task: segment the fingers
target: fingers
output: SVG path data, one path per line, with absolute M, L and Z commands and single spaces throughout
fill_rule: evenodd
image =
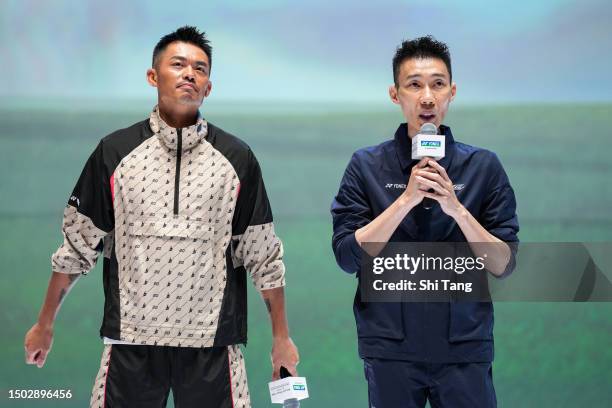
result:
M 444 186 L 445 185 L 449 185 L 450 183 L 441 176 L 435 169 L 431 168 L 425 168 L 427 169 L 422 169 L 417 171 L 416 174 L 430 179 L 436 181 L 440 184 Z
M 443 199 L 444 199 L 444 197 L 440 195 L 435 193 L 431 193 L 427 191 L 424 191 L 423 194 L 424 197 L 430 198 L 439 202 Z
M 288 371 L 290 375 L 295 376 L 297 375 L 296 367 L 299 361 L 299 356 L 297 348 L 290 338 L 279 338 L 275 340 L 272 350 L 271 359 L 273 370 L 271 379 L 276 380 L 281 377 L 281 367 L 285 367 Z
M 299 374 L 297 368 L 297 364 L 291 368 L 293 369 L 291 370 L 290 370 L 293 374 L 294 376 L 298 376 Z
M 37 349 L 29 350 L 27 346 L 26 345 L 25 352 L 25 360 L 26 364 L 36 364 L 36 360 L 41 352 L 42 352 L 42 349 L 38 348 Z
M 280 379 L 280 366 L 284 367 L 289 371 L 290 375 L 295 377 L 298 376 L 298 372 L 296 367 L 297 363 L 296 364 L 286 363 L 282 363 L 277 366 L 273 366 L 272 380 L 276 380 Z
M 427 171 L 421 171 L 423 170 L 419 171 L 414 175 L 419 176 L 425 178 L 438 184 L 443 187 L 447 186 L 447 182 L 437 173 L 435 173 Z
M 47 355 L 48 353 L 44 351 L 41 351 L 35 360 L 38 368 L 42 368 L 44 365 L 46 361 Z
M 423 191 L 427 191 L 430 188 L 434 189 L 438 194 L 444 196 L 448 196 L 449 194 L 447 190 L 437 182 L 420 176 L 416 176 L 416 180 L 423 186 L 425 186 L 425 188 L 420 187 L 419 189 Z
M 27 364 L 31 365 L 35 365 L 39 368 L 42 368 L 45 364 L 48 353 L 48 351 L 43 350 L 39 348 L 29 352 L 26 348 L 26 355 L 25 359 Z
M 298 376 L 298 372 L 296 366 L 294 365 L 290 365 L 290 364 L 286 366 L 285 366 L 289 372 L 290 372 L 291 376 L 297 377 Z
M 272 360 L 272 364 L 273 368 L 272 377 L 273 380 L 280 379 L 280 373 L 281 367 L 285 367 L 293 377 L 298 375 L 297 366 L 299 363 L 299 356 L 293 356 L 286 356 L 282 359 Z
M 415 174 L 416 177 L 421 177 L 429 180 L 435 183 L 445 190 L 450 193 L 452 189 L 452 182 L 443 178 L 439 173 L 420 170 L 418 170 Z M 433 185 L 430 187 L 435 188 Z
M 441 165 L 434 160 L 429 159 L 431 160 L 428 161 L 428 165 L 434 169 L 441 175 L 444 180 L 452 184 L 452 183 L 445 170 Z
M 428 166 L 427 162 L 430 160 L 429 157 L 424 157 L 418 163 L 413 166 L 412 167 L 411 172 L 414 173 L 420 170 L 425 170 L 430 171 L 432 170 L 428 170 Z
M 423 171 L 434 172 L 436 171 L 428 165 L 428 160 L 431 160 L 428 158 L 424 158 L 415 165 L 412 167 L 411 172 L 414 173 L 419 171 Z
M 424 157 L 413 167 L 416 168 L 423 168 L 427 166 L 430 159 L 431 158 L 425 157 Z

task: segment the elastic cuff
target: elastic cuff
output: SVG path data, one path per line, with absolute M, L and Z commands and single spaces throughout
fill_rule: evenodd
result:
M 361 262 L 362 252 L 363 252 L 362 248 L 359 244 L 356 239 L 356 235 L 357 234 L 353 233 L 347 237 L 348 241 L 347 244 L 351 250 L 353 256 L 357 259 L 359 264 Z
M 256 286 L 259 291 L 269 290 L 278 288 L 282 287 L 286 287 L 285 286 L 286 283 L 284 277 L 282 280 L 274 282 L 270 282 L 262 284 L 260 284 Z
M 59 273 L 69 275 L 75 275 L 77 274 L 81 275 L 85 275 L 88 273 L 77 269 L 72 269 L 60 270 L 56 268 L 52 268 L 52 273 Z

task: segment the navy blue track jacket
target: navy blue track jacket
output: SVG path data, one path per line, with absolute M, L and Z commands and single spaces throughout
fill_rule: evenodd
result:
M 491 303 L 482 302 L 430 303 L 362 303 L 358 286 L 353 306 L 357 327 L 360 357 L 381 358 L 440 363 L 484 362 L 493 361 L 493 308 Z M 411 144 L 405 122 L 397 130 L 393 139 L 372 147 L 361 149 L 354 153 L 344 174 L 338 193 L 331 206 L 333 221 L 333 249 L 338 264 L 345 272 L 354 273 L 360 270 L 361 249 L 355 238 L 355 231 L 371 222 L 395 201 L 405 190 L 412 168 L 419 161 L 411 159 Z M 514 192 L 498 157 L 490 151 L 454 141 L 450 128 L 442 125 L 439 130 L 446 136 L 445 157 L 439 161 L 454 185 L 457 198 L 488 232 L 506 242 L 518 242 L 517 234 L 519 230 Z M 466 242 L 465 237 L 455 221 L 443 212 L 437 202 L 431 210 L 424 210 L 420 205 L 411 210 L 390 238 L 391 242 Z

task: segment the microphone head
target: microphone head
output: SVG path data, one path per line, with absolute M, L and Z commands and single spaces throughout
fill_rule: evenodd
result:
M 424 123 L 421 127 L 419 134 L 430 135 L 435 135 L 438 133 L 437 128 L 433 123 Z

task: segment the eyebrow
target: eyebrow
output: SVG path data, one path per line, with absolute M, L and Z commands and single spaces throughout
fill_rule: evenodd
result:
M 412 74 L 414 75 L 410 75 L 404 78 L 404 80 L 408 80 L 413 79 L 420 78 L 423 76 L 420 74 Z M 433 77 L 446 79 L 446 75 L 445 75 L 441 73 L 435 73 L 431 75 Z
M 173 56 L 169 59 L 175 59 L 179 60 L 183 62 L 187 61 L 187 58 L 180 56 L 176 55 L 174 56 Z M 203 60 L 195 61 L 196 65 L 202 65 L 206 67 L 208 67 L 208 64 Z

